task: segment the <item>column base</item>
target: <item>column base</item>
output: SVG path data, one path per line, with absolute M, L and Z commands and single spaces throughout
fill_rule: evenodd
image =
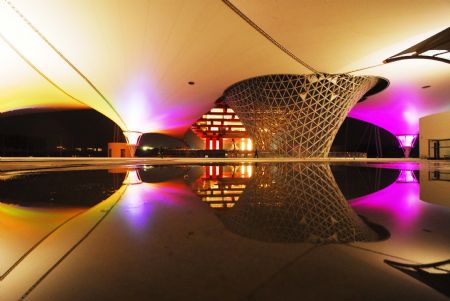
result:
M 128 147 L 132 158 L 133 157 L 134 157 L 136 150 L 139 145 L 140 138 L 141 138 L 143 133 L 138 131 L 124 131 L 123 133 L 127 141 Z

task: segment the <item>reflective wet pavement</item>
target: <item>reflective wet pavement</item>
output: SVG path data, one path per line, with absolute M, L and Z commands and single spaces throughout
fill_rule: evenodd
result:
M 0 300 L 248 300 L 447 300 L 450 293 L 450 168 L 448 164 L 421 166 L 417 163 L 377 163 L 333 164 L 313 162 L 305 163 L 256 163 L 193 165 L 118 165 L 86 170 L 60 170 L 25 173 L 3 172 L 0 176 Z

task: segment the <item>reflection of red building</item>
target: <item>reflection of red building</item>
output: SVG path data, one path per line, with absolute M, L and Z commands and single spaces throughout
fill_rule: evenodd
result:
M 238 165 L 236 166 L 204 166 L 204 170 L 203 174 L 194 184 L 194 189 L 197 195 L 199 195 L 203 201 L 208 203 L 211 208 L 231 208 L 238 200 L 245 188 L 253 173 L 253 165 Z
M 192 131 L 198 136 L 205 141 L 205 150 L 222 150 L 246 152 L 247 151 L 252 151 L 253 147 L 252 142 L 247 133 L 245 128 L 239 118 L 232 109 L 227 106 L 220 98 L 215 104 L 215 107 L 205 114 L 193 124 Z

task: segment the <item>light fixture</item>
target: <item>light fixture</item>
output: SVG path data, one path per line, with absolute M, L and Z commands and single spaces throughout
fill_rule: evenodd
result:
M 413 148 L 417 137 L 417 134 L 407 134 L 405 135 L 396 135 L 396 137 L 399 142 L 400 146 L 403 150 L 405 157 L 408 158 L 410 154 L 411 149 Z
M 143 133 L 138 131 L 124 131 L 123 133 L 127 141 L 128 146 L 130 150 L 131 157 L 135 157 L 134 156 L 136 149 L 136 148 L 139 144 L 140 139 Z

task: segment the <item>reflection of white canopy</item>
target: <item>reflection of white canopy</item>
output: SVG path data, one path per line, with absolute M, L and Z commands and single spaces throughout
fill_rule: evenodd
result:
M 277 73 L 289 73 L 302 74 L 311 72 L 283 52 L 248 24 L 222 1 L 140 0 L 125 1 L 117 0 L 80 1 L 56 0 L 0 0 L 0 112 L 24 108 L 47 107 L 94 108 L 114 121 L 124 130 L 147 132 L 162 132 L 179 136 L 204 112 L 208 110 L 227 87 L 240 80 L 259 75 Z M 331 73 L 346 72 L 380 63 L 386 58 L 449 26 L 450 3 L 442 0 L 378 1 L 341 0 L 337 1 L 247 1 L 235 0 L 233 4 L 278 42 L 317 70 Z M 423 102 L 432 104 L 432 111 L 448 109 L 442 99 L 450 97 L 449 88 L 443 85 L 450 76 L 450 68 L 436 67 L 439 71 L 439 77 L 431 76 L 424 82 L 409 79 L 422 70 L 410 62 L 400 62 L 387 69 L 369 69 L 361 72 L 370 75 L 381 75 L 391 80 L 391 87 L 413 84 L 430 85 L 436 88 L 429 98 L 425 94 Z M 389 104 L 395 96 L 389 89 L 377 96 L 377 102 Z M 16 12 L 9 2 L 30 22 L 31 26 Z M 411 66 L 407 73 L 398 71 Z M 436 66 L 430 65 L 432 72 Z

